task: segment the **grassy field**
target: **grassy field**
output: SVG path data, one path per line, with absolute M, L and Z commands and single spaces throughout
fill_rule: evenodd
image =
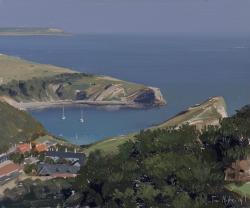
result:
M 0 84 L 5 84 L 13 80 L 27 80 L 31 79 L 35 77 L 42 77 L 40 78 L 52 76 L 64 73 L 70 73 L 75 72 L 69 69 L 60 67 L 53 66 L 51 65 L 39 64 L 13 57 L 0 54 Z
M 190 108 L 186 111 L 170 119 L 162 124 L 155 126 L 149 129 L 164 128 L 173 127 L 188 123 L 192 125 L 196 125 L 198 129 L 199 128 L 203 127 L 210 124 L 217 125 L 219 121 L 222 117 L 227 115 L 221 115 L 226 112 L 221 111 L 226 109 L 226 105 L 224 99 L 221 97 L 215 97 L 206 101 L 199 105 Z M 130 140 L 134 140 L 136 133 L 132 133 L 128 135 L 115 137 L 106 139 L 93 144 L 89 147 L 85 149 L 85 152 L 89 154 L 89 153 L 98 149 L 104 152 L 104 154 L 113 154 L 117 152 L 118 146 Z
M 0 55 L 0 82 L 2 95 L 10 97 L 19 102 L 42 101 L 71 100 L 76 100 L 76 91 L 80 91 L 85 94 L 84 99 L 95 101 L 117 101 L 124 102 L 132 100 L 143 90 L 147 88 L 146 86 L 113 78 L 112 77 L 92 75 L 77 72 L 66 68 L 43 64 L 40 64 L 4 55 Z M 60 91 L 61 95 L 57 92 Z
M 250 183 L 245 183 L 239 184 L 231 183 L 227 185 L 226 184 L 226 189 L 228 189 L 228 190 L 237 194 L 243 197 L 245 197 L 250 198 Z
M 121 145 L 125 143 L 126 141 L 133 140 L 135 139 L 134 134 L 129 134 L 129 135 L 113 137 L 114 138 L 108 138 L 104 140 L 97 142 L 93 144 L 89 147 L 85 149 L 84 150 L 84 151 L 87 155 L 92 152 L 97 150 L 101 150 L 104 154 L 114 154 L 118 152 L 119 145 Z

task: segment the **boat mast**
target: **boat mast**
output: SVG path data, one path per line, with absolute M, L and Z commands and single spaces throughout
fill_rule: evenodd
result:
M 62 115 L 62 120 L 65 120 L 66 119 L 64 106 L 63 104 Z
M 81 114 L 80 121 L 82 124 L 84 121 L 83 114 L 83 110 L 81 110 Z

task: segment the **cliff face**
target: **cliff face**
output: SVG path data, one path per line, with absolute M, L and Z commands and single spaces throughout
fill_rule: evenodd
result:
M 224 98 L 222 97 L 214 97 L 202 103 L 189 108 L 185 111 L 179 114 L 165 122 L 159 126 L 163 128 L 173 126 L 177 127 L 177 128 L 182 125 L 187 124 L 196 126 L 199 130 L 206 126 L 210 125 L 214 125 L 216 126 L 220 124 L 220 120 L 228 116 L 226 108 L 226 104 Z
M 88 102 L 94 104 L 109 104 L 126 105 L 140 107 L 148 107 L 164 105 L 166 103 L 159 89 L 125 81 L 103 76 L 98 76 L 75 72 L 68 69 L 61 68 L 48 65 L 44 65 L 32 63 L 3 56 L 5 57 L 0 58 L 0 69 L 3 68 L 0 72 L 0 76 L 2 83 L 0 86 L 0 95 L 7 97 L 18 103 L 47 102 L 63 101 L 82 102 Z M 17 74 L 11 78 L 8 74 Z M 7 72 L 5 66 L 9 67 Z

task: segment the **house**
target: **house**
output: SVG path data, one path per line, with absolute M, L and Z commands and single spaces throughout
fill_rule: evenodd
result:
M 71 152 L 55 151 L 48 151 L 47 153 L 46 151 L 45 157 L 50 158 L 56 162 L 57 161 L 60 159 L 64 159 L 71 162 L 72 164 L 77 163 L 81 166 L 83 166 L 85 162 L 86 157 L 85 154 L 81 153 Z
M 39 164 L 37 170 L 39 176 L 51 176 L 57 178 L 66 178 L 75 177 L 77 176 L 77 172 L 81 169 L 78 167 L 73 166 L 64 164 Z
M 228 181 L 250 181 L 250 160 L 238 160 L 234 162 L 233 162 L 230 167 L 228 167 L 225 171 L 225 180 Z
M 8 160 L 8 158 L 6 154 L 1 154 L 0 157 L 0 164 Z
M 16 151 L 23 154 L 27 152 L 30 152 L 32 148 L 31 143 L 24 143 L 17 145 L 16 150 Z
M 27 157 L 29 158 L 25 158 L 24 161 L 24 165 L 29 164 L 37 164 L 39 161 L 40 160 L 36 157 Z
M 43 143 L 38 143 L 40 144 L 36 144 L 35 147 L 35 151 L 37 151 L 39 153 L 48 151 L 48 146 L 47 145 Z
M 1 164 L 0 165 L 0 180 L 1 180 L 5 177 L 12 175 L 10 174 L 18 173 L 21 169 L 21 167 L 19 165 L 15 164 L 11 161 L 8 160 L 6 161 Z

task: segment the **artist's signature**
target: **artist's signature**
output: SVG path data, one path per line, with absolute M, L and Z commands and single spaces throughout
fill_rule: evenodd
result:
M 219 198 L 221 199 L 218 199 L 218 196 L 211 196 L 211 201 L 212 205 L 214 203 L 218 203 L 220 202 L 227 206 L 231 206 L 236 205 L 237 207 L 240 206 L 242 208 L 250 208 L 250 202 L 247 198 L 245 195 L 245 197 L 237 198 L 233 198 L 232 196 L 228 195 L 224 195 Z

